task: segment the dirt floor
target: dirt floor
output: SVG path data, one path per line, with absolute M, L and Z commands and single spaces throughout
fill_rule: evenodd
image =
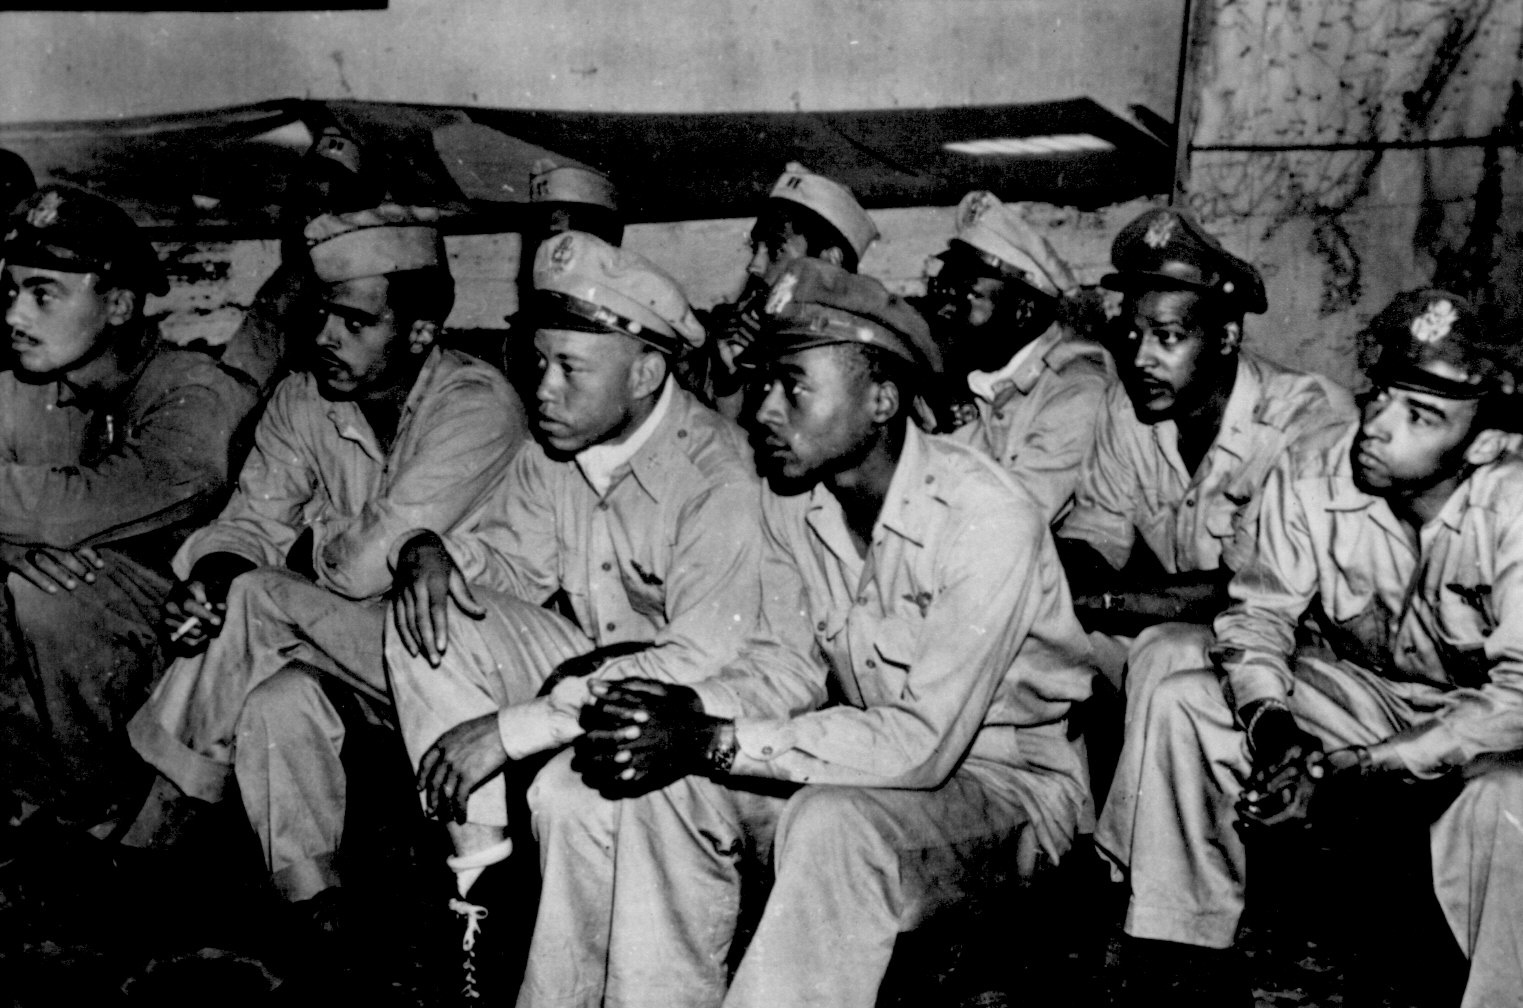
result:
M 460 1003 L 460 921 L 444 908 L 451 886 L 438 829 L 415 813 L 411 793 L 398 788 L 388 795 L 354 796 L 348 830 L 359 853 L 346 868 L 351 897 L 337 930 L 320 930 L 275 899 L 266 886 L 258 849 L 230 808 L 194 822 L 170 851 L 142 852 L 37 828 L 13 845 L 0 872 L 0 1008 L 66 1005 L 365 1005 L 369 1008 Z M 1387 838 L 1383 851 L 1338 854 L 1316 838 L 1295 838 L 1256 868 L 1240 954 L 1218 959 L 1246 1008 L 1433 1008 L 1455 1004 L 1463 966 L 1422 883 L 1420 837 L 1405 845 Z M 1065 864 L 1034 884 L 995 892 L 979 906 L 924 928 L 901 941 L 879 1008 L 931 1006 L 1094 1006 L 1159 1003 L 1135 996 L 1133 947 L 1119 933 L 1125 890 L 1110 880 L 1092 850 L 1080 846 Z M 478 950 L 485 1003 L 510 1004 L 533 911 L 534 869 L 526 850 L 483 877 L 479 899 L 492 909 Z

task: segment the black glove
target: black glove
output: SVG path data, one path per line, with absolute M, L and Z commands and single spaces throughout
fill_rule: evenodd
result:
M 581 723 L 587 733 L 577 740 L 574 765 L 588 785 L 608 797 L 628 797 L 659 789 L 685 776 L 707 770 L 719 730 L 729 722 L 704 713 L 697 693 L 688 687 L 638 679 L 594 683 L 593 691 L 600 699 L 582 710 Z

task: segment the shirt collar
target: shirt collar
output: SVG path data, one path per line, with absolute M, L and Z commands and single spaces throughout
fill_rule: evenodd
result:
M 652 411 L 628 438 L 617 444 L 597 444 L 583 450 L 575 456 L 575 462 L 599 497 L 606 494 L 615 481 L 614 477 L 621 468 L 631 464 L 640 450 L 650 439 L 670 411 L 675 394 L 675 383 L 669 375 L 664 381 L 662 391 Z
M 927 443 L 927 435 L 914 424 L 906 422 L 907 428 L 903 446 L 872 533 L 872 544 L 876 545 L 886 530 L 918 546 L 923 546 L 928 508 L 933 504 L 945 505 L 940 486 L 942 481 Z M 822 482 L 811 489 L 807 520 L 826 546 L 841 559 L 854 565 L 860 561 L 846 531 L 844 517 L 839 504 Z
M 386 462 L 386 455 L 380 448 L 375 436 L 358 405 L 350 401 L 328 403 L 327 417 L 334 425 L 340 437 L 355 442 L 380 465 Z M 393 443 L 398 443 L 423 398 L 431 392 L 436 375 L 443 363 L 443 348 L 436 344 L 430 351 L 413 384 L 405 401 L 399 418 Z M 316 378 L 309 376 L 315 387 Z
M 995 399 L 997 385 L 1008 380 L 1023 394 L 1028 393 L 1040 375 L 1047 356 L 1062 338 L 1064 332 L 1054 324 L 1041 336 L 1022 347 L 1004 366 L 994 372 L 978 371 L 971 372 L 967 378 L 968 387 L 978 398 L 991 402 Z

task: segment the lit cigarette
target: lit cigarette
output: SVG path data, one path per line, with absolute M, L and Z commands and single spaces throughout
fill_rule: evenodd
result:
M 196 616 L 190 616 L 179 625 L 173 632 L 168 640 L 172 643 L 177 641 L 199 627 L 201 623 L 200 617 Z

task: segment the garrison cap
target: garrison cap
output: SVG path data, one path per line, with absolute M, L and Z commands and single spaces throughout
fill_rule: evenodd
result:
M 840 233 L 859 259 L 879 236 L 878 229 L 848 187 L 827 177 L 811 172 L 798 162 L 790 162 L 770 192 L 769 198 L 798 204 L 814 212 Z
M 877 279 L 851 273 L 831 263 L 808 257 L 790 262 L 774 284 L 764 307 L 764 330 L 738 360 L 740 366 L 751 367 L 804 349 L 835 344 L 849 344 L 873 347 L 891 354 L 918 368 L 937 374 L 943 369 L 940 351 L 932 340 L 927 322 L 905 299 L 888 291 Z
M 971 191 L 957 206 L 954 239 L 999 276 L 1014 275 L 1042 293 L 1054 298 L 1077 287 L 1077 281 L 1047 240 L 1030 225 L 1014 206 L 1007 205 L 989 191 Z
M 128 214 L 115 203 L 85 189 L 53 183 L 41 188 L 19 203 L 10 215 L 0 255 L 6 264 L 34 267 L 70 273 L 97 273 L 113 286 L 160 295 L 168 293 L 167 279 L 154 247 Z
M 328 283 L 435 267 L 445 262 L 441 236 L 436 224 L 441 215 L 438 209 L 430 207 L 411 207 L 388 203 L 371 209 L 335 214 L 324 214 L 311 221 L 304 231 L 314 272 L 320 280 Z
M 352 173 L 357 175 L 361 172 L 362 162 L 362 151 L 358 142 L 335 125 L 328 125 L 323 128 L 311 147 L 309 152 L 311 156 L 328 160 Z
M 1376 356 L 1369 373 L 1376 385 L 1408 389 L 1450 399 L 1478 399 L 1495 391 L 1513 391 L 1511 348 L 1489 337 L 1474 308 L 1466 299 L 1443 290 L 1428 288 L 1401 293 L 1372 320 L 1362 336 Z
M 672 354 L 704 345 L 705 333 L 677 282 L 641 255 L 584 232 L 566 231 L 540 244 L 533 264 L 537 327 L 624 334 Z
M 602 173 L 584 166 L 558 163 L 549 159 L 538 159 L 530 167 L 529 198 L 531 203 L 545 203 L 549 202 L 589 204 L 617 212 L 618 208 L 615 189 L 610 179 Z
M 1189 290 L 1215 294 L 1230 301 L 1246 313 L 1260 314 L 1268 310 L 1263 278 L 1252 265 L 1226 251 L 1220 242 L 1184 211 L 1167 207 L 1148 210 L 1120 230 L 1112 245 L 1111 258 L 1115 272 L 1102 278 L 1101 285 L 1117 291 L 1158 290 Z

